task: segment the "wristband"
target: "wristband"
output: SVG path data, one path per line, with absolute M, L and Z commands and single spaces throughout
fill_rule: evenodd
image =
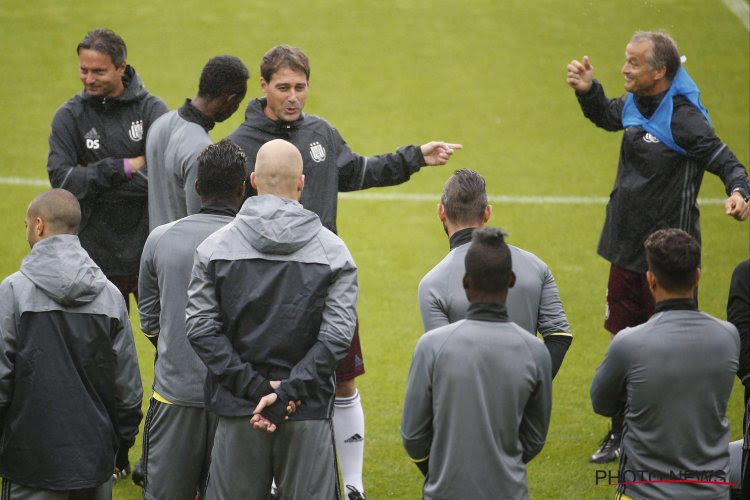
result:
M 125 176 L 128 180 L 132 178 L 133 170 L 132 172 L 132 167 L 128 158 L 124 158 L 123 160 L 124 174 Z

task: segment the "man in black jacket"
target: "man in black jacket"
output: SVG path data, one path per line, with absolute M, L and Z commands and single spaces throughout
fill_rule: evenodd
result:
M 585 116 L 598 126 L 609 131 L 624 130 L 616 179 L 607 208 L 606 219 L 597 252 L 611 263 L 608 287 L 605 327 L 613 336 L 623 329 L 645 323 L 653 313 L 654 305 L 645 276 L 647 268 L 643 244 L 649 234 L 664 228 L 680 228 L 700 242 L 699 212 L 697 198 L 705 170 L 721 177 L 726 189 L 725 213 L 741 221 L 747 219 L 750 209 L 747 202 L 750 195 L 747 172 L 727 146 L 715 135 L 707 112 L 700 102 L 698 88 L 683 68 L 675 42 L 663 32 L 637 32 L 626 47 L 626 62 L 622 69 L 626 95 L 615 99 L 607 99 L 600 83 L 593 79 L 593 68 L 587 56 L 581 62 L 574 60 L 567 67 L 567 82 L 574 89 Z M 601 463 L 618 459 L 623 417 L 617 414 L 612 420 L 612 428 L 590 461 Z
M 148 233 L 147 178 L 145 171 L 145 136 L 154 120 L 167 111 L 166 103 L 146 91 L 142 81 L 126 60 L 127 53 L 124 41 L 112 31 L 105 29 L 94 29 L 78 44 L 79 76 L 84 86 L 83 90 L 60 107 L 55 113 L 51 127 L 47 168 L 52 187 L 65 189 L 73 193 L 80 201 L 83 216 L 79 236 L 82 245 L 108 278 L 119 288 L 128 306 L 128 294 L 137 292 L 137 278 L 141 252 Z
M 284 139 L 295 145 L 302 154 L 306 183 L 300 201 L 304 207 L 318 215 L 324 227 L 336 233 L 337 197 L 339 191 L 354 191 L 371 187 L 396 185 L 406 181 L 424 165 L 444 165 L 461 145 L 433 141 L 420 146 L 405 146 L 392 153 L 366 157 L 353 153 L 337 130 L 320 117 L 302 113 L 309 87 L 310 67 L 307 56 L 299 48 L 281 45 L 270 49 L 262 58 L 260 86 L 266 97 L 251 100 L 247 108 L 244 122 L 228 137 L 242 147 L 248 157 L 250 173 L 253 171 L 257 152 L 264 143 L 274 139 Z M 352 500 L 363 498 L 362 473 L 364 435 L 364 416 L 354 378 L 364 373 L 364 369 L 357 327 L 350 352 L 337 369 L 337 385 L 334 420 L 337 449 L 340 457 L 343 480 Z
M 82 248 L 76 235 L 81 218 L 80 204 L 70 192 L 55 188 L 38 196 L 30 204 L 26 215 L 27 239 L 32 249 L 17 272 L 5 279 L 0 286 L 0 474 L 3 478 L 2 498 L 32 498 L 41 500 L 67 498 L 64 493 L 76 493 L 76 498 L 111 499 L 113 461 L 118 448 L 126 452 L 134 442 L 141 418 L 142 385 L 128 314 L 121 295 Z

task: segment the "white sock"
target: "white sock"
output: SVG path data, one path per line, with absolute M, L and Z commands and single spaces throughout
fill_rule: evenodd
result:
M 333 419 L 335 442 L 339 458 L 341 472 L 343 477 L 344 488 L 348 485 L 355 487 L 359 491 L 364 493 L 362 481 L 363 456 L 365 432 L 364 416 L 361 403 L 359 390 L 353 396 L 343 398 L 335 397 Z

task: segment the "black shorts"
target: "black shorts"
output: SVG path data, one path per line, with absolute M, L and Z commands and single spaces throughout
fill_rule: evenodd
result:
M 354 333 L 349 351 L 344 359 L 341 360 L 336 370 L 336 378 L 337 382 L 349 381 L 361 375 L 365 372 L 359 335 L 359 325 L 357 320 Z
M 654 299 L 649 289 L 645 274 L 633 272 L 611 264 L 607 289 L 606 308 L 604 327 L 613 334 L 617 334 L 622 329 L 639 325 L 646 322 L 654 312 Z

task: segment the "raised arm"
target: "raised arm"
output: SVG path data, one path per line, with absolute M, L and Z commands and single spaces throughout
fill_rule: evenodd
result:
M 410 176 L 426 165 L 444 165 L 450 158 L 455 150 L 463 148 L 460 144 L 456 144 L 437 141 L 427 143 L 419 147 L 415 146 L 403 146 L 393 153 L 389 153 L 368 157 L 361 156 L 352 151 L 337 131 L 334 128 L 332 141 L 339 144 L 337 160 L 337 167 L 339 171 L 339 191 L 352 191 L 375 187 L 380 187 L 400 184 L 409 180 Z

